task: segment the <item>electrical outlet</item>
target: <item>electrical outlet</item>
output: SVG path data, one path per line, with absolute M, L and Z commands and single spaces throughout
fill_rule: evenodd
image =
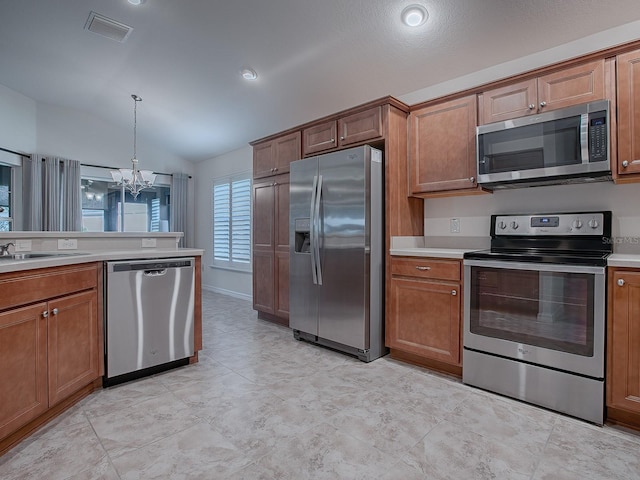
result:
M 74 239 L 67 238 L 63 239 L 58 239 L 58 249 L 61 250 L 71 250 L 76 249 L 78 248 L 77 243 L 77 239 Z
M 152 248 L 156 247 L 156 239 L 154 238 L 143 238 L 142 241 L 142 245 L 140 245 L 144 248 Z
M 20 240 L 16 240 L 15 243 L 15 251 L 18 252 L 28 252 L 32 250 L 32 240 L 28 239 L 22 239 Z
M 453 233 L 460 233 L 460 219 L 458 218 L 451 218 L 450 221 L 450 232 Z

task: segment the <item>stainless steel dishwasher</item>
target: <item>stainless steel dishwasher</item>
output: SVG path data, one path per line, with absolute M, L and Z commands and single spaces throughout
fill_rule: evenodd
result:
M 105 385 L 111 385 L 180 365 L 188 363 L 188 358 L 194 354 L 194 257 L 162 259 L 106 262 L 105 300 L 106 310 L 106 341 Z

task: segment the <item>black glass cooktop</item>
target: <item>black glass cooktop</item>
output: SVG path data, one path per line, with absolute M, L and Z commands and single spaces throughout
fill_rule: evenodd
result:
M 475 251 L 465 253 L 463 258 L 468 259 L 502 261 L 570 265 L 591 266 L 606 266 L 607 260 L 610 252 L 586 250 L 562 250 L 530 249 L 489 249 L 485 250 Z

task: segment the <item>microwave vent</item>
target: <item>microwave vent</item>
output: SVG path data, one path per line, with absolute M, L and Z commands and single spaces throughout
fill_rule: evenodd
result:
M 92 11 L 88 18 L 84 28 L 91 32 L 122 43 L 126 40 L 134 28 Z

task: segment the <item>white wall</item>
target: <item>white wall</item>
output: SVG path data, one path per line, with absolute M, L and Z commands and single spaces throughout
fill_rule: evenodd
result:
M 36 101 L 2 85 L 0 85 L 0 147 L 23 153 L 33 152 L 36 147 Z
M 496 191 L 492 194 L 441 198 L 425 200 L 425 234 L 428 244 L 438 243 L 433 237 L 488 237 L 489 231 L 490 215 L 500 213 L 542 213 L 608 210 L 613 212 L 613 236 L 640 237 L 640 211 L 638 207 L 640 198 L 640 184 L 615 185 L 611 182 L 598 182 L 600 183 L 548 186 Z M 450 218 L 460 218 L 460 234 L 450 233 Z
M 203 265 L 202 282 L 204 289 L 228 294 L 249 300 L 252 298 L 252 276 L 250 272 L 242 272 L 226 270 L 211 267 L 213 262 L 212 255 L 212 196 L 213 178 L 252 171 L 252 148 L 248 145 L 239 149 L 217 157 L 195 164 L 195 176 L 196 180 L 195 197 L 197 208 L 197 220 L 195 230 L 195 247 L 206 250 L 202 260 Z

